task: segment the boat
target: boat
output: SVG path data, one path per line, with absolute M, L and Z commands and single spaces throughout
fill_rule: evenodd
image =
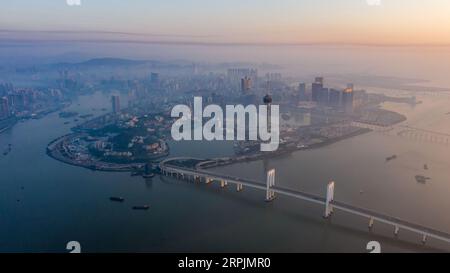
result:
M 430 179 L 432 178 L 421 175 L 417 175 L 415 176 L 416 182 L 423 184 L 426 184 L 428 180 L 432 180 Z
M 133 206 L 132 209 L 135 210 L 147 210 L 149 209 L 149 205 L 143 205 L 141 206 Z
M 110 197 L 111 202 L 112 201 L 119 202 L 123 202 L 125 199 L 122 197 Z
M 389 161 L 393 160 L 397 158 L 397 155 L 394 155 L 390 156 L 386 158 L 386 162 Z

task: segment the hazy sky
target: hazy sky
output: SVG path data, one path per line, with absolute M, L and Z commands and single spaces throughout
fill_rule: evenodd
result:
M 81 0 L 81 6 L 69 6 L 65 0 L 2 0 L 0 11 L 0 40 L 17 39 L 97 39 L 120 40 L 174 42 L 217 43 L 341 43 L 383 45 L 388 44 L 427 44 L 450 45 L 450 0 L 381 0 L 380 6 L 367 4 L 377 0 Z

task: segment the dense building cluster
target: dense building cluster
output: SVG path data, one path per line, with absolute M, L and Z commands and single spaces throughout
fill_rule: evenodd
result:
M 24 118 L 33 117 L 50 110 L 60 103 L 64 101 L 64 96 L 62 91 L 58 89 L 47 88 L 43 89 L 33 88 L 15 88 L 12 84 L 4 83 L 0 85 L 0 120 L 12 117 Z

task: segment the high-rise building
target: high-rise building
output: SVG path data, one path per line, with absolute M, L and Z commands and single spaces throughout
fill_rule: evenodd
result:
M 312 101 L 318 102 L 320 101 L 323 94 L 321 94 L 323 91 L 323 77 L 317 77 L 316 76 L 315 81 L 312 85 L 312 90 L 311 88 L 312 96 Z
M 158 86 L 159 84 L 159 73 L 152 72 L 150 76 L 150 83 L 154 86 Z
M 303 101 L 307 100 L 306 91 L 306 84 L 304 83 L 299 83 L 298 90 L 298 94 L 299 100 Z
M 112 109 L 113 113 L 119 113 L 120 111 L 120 97 L 118 95 L 114 95 L 111 97 L 112 105 Z
M 272 72 L 270 73 L 266 73 L 266 79 L 269 81 L 275 82 L 280 81 L 282 81 L 282 74 L 280 73 Z
M 227 70 L 227 75 L 228 79 L 232 81 L 240 79 L 246 77 L 248 77 L 254 80 L 256 80 L 258 76 L 258 71 L 257 69 L 241 68 L 233 68 Z
M 318 83 L 322 85 L 323 87 L 324 79 L 323 77 L 316 77 L 315 79 L 315 83 Z
M 353 104 L 354 96 L 353 89 L 349 88 L 345 88 L 342 94 L 342 105 L 344 109 L 345 112 L 350 114 L 353 113 Z
M 321 88 L 319 92 L 318 103 L 322 105 L 328 105 L 329 103 L 329 89 L 327 88 Z
M 313 82 L 311 91 L 312 93 L 312 101 L 317 102 L 319 101 L 320 93 L 323 88 L 323 85 L 318 83 L 314 83 Z
M 248 93 L 251 89 L 251 78 L 250 78 L 246 76 L 247 77 L 242 78 L 241 81 L 241 89 L 242 93 Z
M 342 91 L 340 90 L 334 89 L 330 89 L 329 94 L 329 105 L 335 107 L 339 107 L 341 104 L 341 95 Z
M 1 98 L 0 99 L 0 118 L 6 118 L 10 116 L 10 111 L 7 97 L 3 97 Z

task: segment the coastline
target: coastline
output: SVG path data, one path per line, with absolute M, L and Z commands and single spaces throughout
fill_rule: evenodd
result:
M 11 118 L 13 119 L 12 122 L 11 122 L 4 127 L 0 128 L 0 134 L 1 134 L 12 128 L 13 126 L 17 124 L 18 120 L 17 118 Z M 5 120 L 6 122 L 8 121 L 6 120 Z
M 60 162 L 65 163 L 69 165 L 86 168 L 94 171 L 117 172 L 130 172 L 141 171 L 146 166 L 147 162 L 130 163 L 126 164 L 113 163 L 101 161 L 88 161 L 88 164 L 71 159 L 61 153 L 59 149 L 61 142 L 68 138 L 72 137 L 77 133 L 70 133 L 59 137 L 53 140 L 47 145 L 46 150 L 46 154 L 50 157 Z M 168 156 L 170 152 L 166 151 L 168 152 L 164 154 L 149 160 L 149 161 Z
M 243 162 L 250 162 L 259 160 L 267 158 L 272 158 L 277 157 L 284 156 L 288 154 L 300 151 L 310 150 L 317 149 L 331 145 L 340 141 L 368 133 L 373 130 L 366 128 L 360 128 L 359 130 L 350 134 L 338 137 L 321 142 L 310 145 L 308 147 L 298 148 L 297 147 L 293 148 L 287 147 L 283 149 L 279 149 L 278 151 L 270 153 L 259 153 L 247 156 L 237 156 L 229 158 L 223 159 L 219 158 L 211 159 L 205 159 L 205 161 L 197 164 L 196 167 L 197 168 L 207 169 L 222 166 L 230 165 Z
M 53 140 L 47 145 L 46 154 L 50 157 L 58 161 L 74 166 L 81 167 L 95 171 L 116 172 L 133 172 L 142 170 L 147 163 L 156 163 L 158 160 L 163 158 L 170 159 L 169 147 L 167 153 L 148 160 L 147 162 L 123 164 L 98 161 L 90 161 L 89 164 L 70 159 L 59 152 L 58 145 L 65 139 L 74 135 L 74 133 L 70 133 L 57 138 Z M 305 150 L 309 150 L 321 148 L 333 144 L 337 142 L 370 132 L 373 130 L 366 128 L 361 128 L 353 133 L 326 140 L 322 142 L 313 144 L 307 147 L 299 148 L 290 146 L 281 148 L 275 152 L 267 153 L 259 153 L 243 156 L 235 156 L 227 158 L 219 158 L 205 159 L 205 161 L 199 163 L 195 166 L 197 167 L 206 169 L 215 167 L 229 165 L 237 163 L 255 161 L 270 157 L 270 158 L 282 156 L 295 152 Z

